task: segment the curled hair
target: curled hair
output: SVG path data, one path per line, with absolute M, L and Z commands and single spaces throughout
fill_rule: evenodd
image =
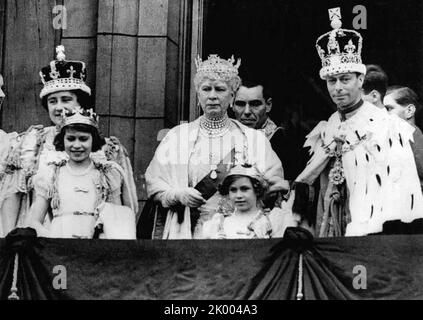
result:
M 73 130 L 91 134 L 93 142 L 92 143 L 92 148 L 91 152 L 95 152 L 101 149 L 106 143 L 104 138 L 95 127 L 89 125 L 83 124 L 71 124 L 62 128 L 60 132 L 55 136 L 53 143 L 57 151 L 65 151 L 64 144 L 64 137 L 68 128 Z
M 88 109 L 92 108 L 93 109 L 92 97 L 86 92 L 80 89 L 77 89 L 73 90 L 61 90 L 56 92 L 64 91 L 68 91 L 76 95 L 77 101 L 80 106 L 84 109 Z M 48 110 L 48 106 L 47 102 L 48 98 L 52 93 L 51 93 L 41 98 L 41 103 L 44 109 Z
M 250 179 L 254 191 L 256 195 L 258 200 L 262 200 L 267 191 L 267 184 L 263 181 L 259 181 L 258 179 L 247 176 L 241 175 L 231 175 L 224 179 L 223 183 L 219 186 L 219 193 L 222 195 L 228 195 L 229 193 L 229 189 L 232 184 L 232 183 L 241 178 L 242 178 L 246 177 Z
M 241 84 L 241 79 L 238 75 L 230 77 L 231 78 L 224 78 L 220 77 L 216 74 L 211 74 L 197 73 L 194 78 L 194 83 L 195 89 L 198 93 L 201 84 L 205 81 L 208 80 L 214 81 L 219 80 L 225 82 L 229 87 L 234 94 L 237 91 Z
M 402 106 L 405 107 L 411 104 L 415 106 L 416 110 L 416 112 L 421 110 L 422 108 L 421 104 L 420 104 L 418 95 L 414 92 L 411 88 L 403 86 L 389 86 L 386 95 L 393 94 L 393 98 L 396 102 L 397 103 Z

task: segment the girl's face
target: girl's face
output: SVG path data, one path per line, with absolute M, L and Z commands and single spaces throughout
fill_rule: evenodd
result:
M 75 163 L 82 164 L 88 161 L 90 161 L 89 156 L 91 152 L 92 148 L 93 139 L 91 134 L 86 132 L 78 131 L 70 128 L 66 130 L 64 137 L 64 145 L 65 151 L 69 156 L 71 161 Z
M 247 212 L 253 209 L 257 208 L 257 197 L 252 184 L 250 178 L 246 177 L 242 177 L 237 179 L 230 185 L 229 190 L 229 198 L 239 213 L 240 212 Z
M 62 114 L 63 110 L 68 111 L 76 110 L 75 109 L 80 106 L 78 102 L 76 94 L 70 91 L 58 91 L 60 92 L 51 93 L 47 98 L 47 104 L 49 115 L 51 120 L 55 125 L 59 124 L 62 118 Z

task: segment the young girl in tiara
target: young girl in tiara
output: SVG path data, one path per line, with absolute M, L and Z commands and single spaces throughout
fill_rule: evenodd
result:
M 43 84 L 40 94 L 42 108 L 48 113 L 52 125 L 48 126 L 38 125 L 33 125 L 14 139 L 12 146 L 5 151 L 3 165 L 0 164 L 0 237 L 4 236 L 14 228 L 19 227 L 27 220 L 27 216 L 34 199 L 33 179 L 38 170 L 43 170 L 55 153 L 54 139 L 58 132 L 63 111 L 71 111 L 78 108 L 87 109 L 92 108 L 91 90 L 85 82 L 87 75 L 86 64 L 82 61 L 74 61 L 66 59 L 64 46 L 59 46 L 55 49 L 58 57 L 40 70 L 40 77 Z M 115 162 L 124 169 L 126 185 L 122 188 L 122 193 L 129 192 L 125 196 L 130 199 L 130 205 L 134 212 L 138 211 L 137 197 L 132 168 L 126 149 L 115 137 L 105 138 L 106 143 L 90 156 L 100 161 L 106 160 Z M 50 211 L 44 223 L 47 228 L 51 218 Z
M 54 138 L 54 144 L 57 151 L 65 151 L 56 153 L 56 159 L 51 159 L 47 166 L 40 169 L 34 177 L 35 200 L 32 204 L 28 218 L 28 225 L 36 229 L 38 236 L 57 238 L 93 238 L 96 230 L 100 230 L 100 238 L 135 239 L 135 215 L 129 207 L 122 206 L 123 203 L 127 203 L 127 199 L 123 199 L 121 189 L 124 184 L 124 174 L 122 168 L 114 162 L 93 160 L 90 156 L 91 152 L 97 152 L 105 143 L 104 138 L 99 134 L 96 114 L 89 110 L 79 109 L 64 115 L 59 134 Z M 42 225 L 49 207 L 52 211 L 53 217 L 49 230 Z M 103 227 L 105 232 L 101 233 Z
M 233 208 L 222 208 L 214 215 L 212 219 L 204 223 L 201 238 L 208 239 L 233 239 L 268 238 L 283 237 L 286 227 L 298 227 L 299 217 L 292 213 L 291 207 L 294 197 L 291 196 L 282 209 L 275 207 L 273 210 L 263 209 L 261 201 L 266 192 L 268 184 L 262 175 L 255 167 L 248 165 L 238 165 L 231 169 L 221 185 L 219 190 L 222 195 L 227 195 Z

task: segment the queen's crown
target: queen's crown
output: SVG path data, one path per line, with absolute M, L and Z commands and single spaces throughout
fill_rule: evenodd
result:
M 195 60 L 197 70 L 197 74 L 214 75 L 220 78 L 229 79 L 238 75 L 238 70 L 242 61 L 238 58 L 236 64 L 233 56 L 227 60 L 221 58 L 216 54 L 210 54 L 208 59 L 204 61 L 198 56 Z

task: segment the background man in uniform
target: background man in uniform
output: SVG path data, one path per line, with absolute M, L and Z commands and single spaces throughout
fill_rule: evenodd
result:
M 261 82 L 249 80 L 245 80 L 237 91 L 233 107 L 234 116 L 239 121 L 250 128 L 254 128 L 263 132 L 269 140 L 273 149 L 281 160 L 283 166 L 285 179 L 290 180 L 294 180 L 305 166 L 307 156 L 302 147 L 302 141 L 296 135 L 293 127 L 283 127 L 276 125 L 268 115 L 272 109 L 272 97 L 271 92 L 268 87 Z

